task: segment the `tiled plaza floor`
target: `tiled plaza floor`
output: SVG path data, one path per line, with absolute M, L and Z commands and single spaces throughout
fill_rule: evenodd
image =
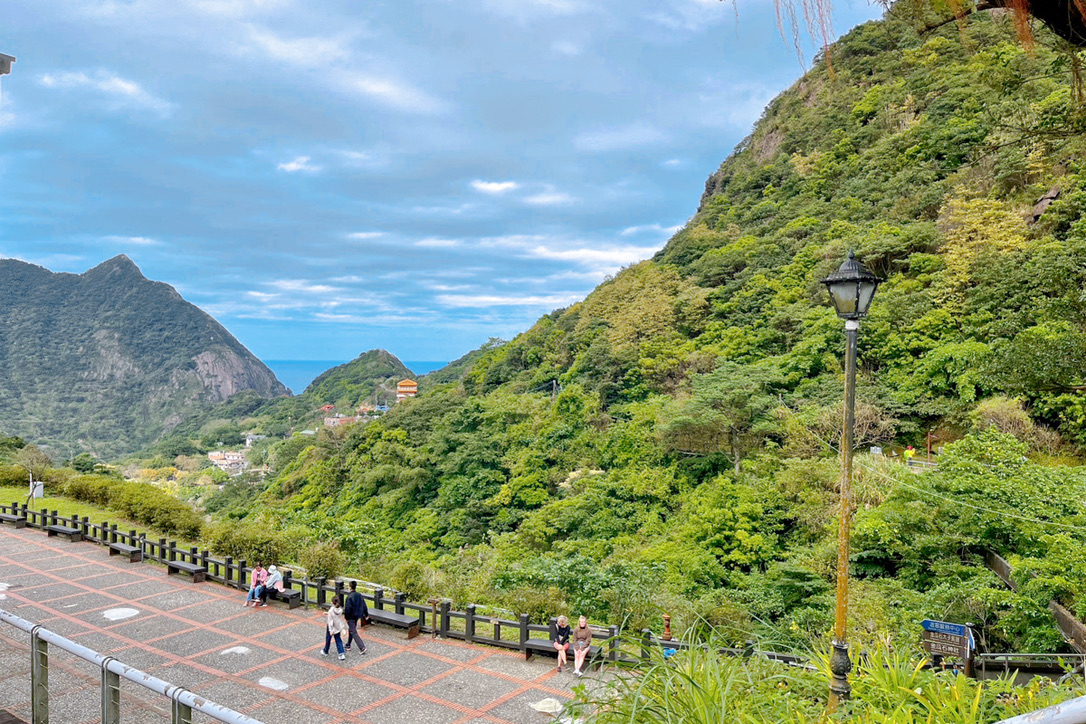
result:
M 323 645 L 324 613 L 313 609 L 243 608 L 244 593 L 209 582 L 194 584 L 186 577 L 166 576 L 165 569 L 149 563 L 131 564 L 123 556 L 109 557 L 107 549 L 88 543 L 71 543 L 35 530 L 0 527 L 0 607 L 97 651 L 263 721 L 309 724 L 543 724 L 550 718 L 528 706 L 543 699 L 567 699 L 576 680 L 569 673 L 555 673 L 552 659 L 537 658 L 527 663 L 519 653 L 421 636 L 408 642 L 401 631 L 379 626 L 366 627 L 362 633 L 369 653 L 349 652 L 346 661 L 318 654 Z M 50 721 L 73 724 L 99 721 L 98 669 L 50 646 Z M 29 635 L 0 623 L 0 709 L 30 721 Z M 169 722 L 168 701 L 122 679 L 123 722 Z M 199 714 L 194 721 L 210 721 Z

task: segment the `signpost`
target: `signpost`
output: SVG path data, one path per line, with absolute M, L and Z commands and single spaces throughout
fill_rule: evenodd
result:
M 934 657 L 950 657 L 959 658 L 965 663 L 966 675 L 972 675 L 972 663 L 975 644 L 972 632 L 967 625 L 925 619 L 921 623 L 923 628 L 922 639 L 924 649 Z

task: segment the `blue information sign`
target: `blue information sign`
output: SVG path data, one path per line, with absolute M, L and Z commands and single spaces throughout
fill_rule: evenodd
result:
M 923 629 L 930 632 L 962 637 L 968 640 L 969 647 L 974 648 L 974 643 L 971 630 L 966 625 L 926 619 L 921 622 Z

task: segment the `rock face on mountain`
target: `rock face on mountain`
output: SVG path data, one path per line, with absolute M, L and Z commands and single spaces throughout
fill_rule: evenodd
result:
M 46 444 L 51 453 L 64 457 L 85 450 L 107 457 L 129 451 L 156 439 L 199 405 L 219 402 L 248 389 L 268 398 L 289 394 L 273 373 L 211 316 L 187 302 L 168 284 L 147 280 L 130 258 L 121 255 L 79 275 L 55 272 L 14 259 L 0 259 L 0 411 L 0 430 Z

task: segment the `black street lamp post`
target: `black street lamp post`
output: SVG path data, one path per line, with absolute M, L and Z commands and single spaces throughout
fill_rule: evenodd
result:
M 848 579 L 851 506 L 850 498 L 852 475 L 857 338 L 860 319 L 866 316 L 877 287 L 882 280 L 864 267 L 850 250 L 848 258 L 837 270 L 822 281 L 826 286 L 838 316 L 845 320 L 846 338 L 844 420 L 841 445 L 842 469 L 840 488 L 840 502 L 835 622 L 833 646 L 830 664 L 832 675 L 830 690 L 831 710 L 841 700 L 848 700 L 851 690 L 847 675 L 852 667 L 848 651 L 847 637 Z

